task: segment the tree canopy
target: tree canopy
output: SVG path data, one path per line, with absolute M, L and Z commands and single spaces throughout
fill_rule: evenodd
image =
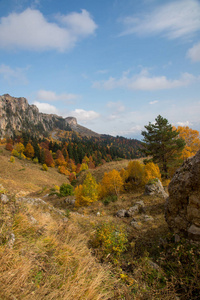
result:
M 158 163 L 161 170 L 162 177 L 168 178 L 169 174 L 169 169 L 173 164 L 175 162 L 179 159 L 182 151 L 185 145 L 185 141 L 181 138 L 178 138 L 179 132 L 173 128 L 171 124 L 169 124 L 168 120 L 159 115 L 155 120 L 155 123 L 150 123 L 145 126 L 146 131 L 142 131 L 143 139 L 143 143 L 142 143 L 144 147 L 143 152 L 148 156 L 152 156 L 153 162 Z

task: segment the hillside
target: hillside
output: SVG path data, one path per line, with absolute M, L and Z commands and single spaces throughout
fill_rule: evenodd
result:
M 74 196 L 62 197 L 52 191 L 55 186 L 67 182 L 66 176 L 60 174 L 50 167 L 47 172 L 42 171 L 41 166 L 30 161 L 16 158 L 15 163 L 9 162 L 9 153 L 1 145 L 0 152 L 0 183 L 1 187 L 0 194 L 0 299 L 34 299 L 97 300 L 164 299 L 168 300 L 177 299 L 197 299 L 200 291 L 199 282 L 199 265 L 195 245 L 191 250 L 187 243 L 179 244 L 175 243 L 164 218 L 164 210 L 165 200 L 159 195 L 151 196 L 145 195 L 142 187 L 120 195 L 113 201 L 106 203 L 102 201 L 97 201 L 86 207 L 75 207 L 73 203 Z M 127 168 L 128 160 L 117 162 L 109 162 L 91 171 L 99 182 L 104 173 L 114 169 Z M 133 217 L 117 217 L 120 211 L 139 206 Z M 102 235 L 98 235 L 103 228 Z M 191 267 L 187 268 L 189 261 Z M 103 247 L 100 241 L 104 241 Z M 86 172 L 82 172 L 81 177 Z

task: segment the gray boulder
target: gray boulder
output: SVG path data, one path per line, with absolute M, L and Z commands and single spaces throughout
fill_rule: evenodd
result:
M 124 217 L 128 217 L 128 213 L 127 210 L 123 209 L 119 210 L 116 214 L 116 216 L 121 218 Z
M 163 197 L 165 200 L 168 196 L 168 195 L 165 191 L 160 180 L 158 179 L 152 183 L 150 183 L 146 185 L 145 186 L 145 190 L 144 194 L 146 195 L 150 195 L 150 196 L 154 195 L 158 195 Z

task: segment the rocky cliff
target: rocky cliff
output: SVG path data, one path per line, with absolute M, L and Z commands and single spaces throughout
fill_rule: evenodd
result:
M 193 240 L 200 241 L 200 150 L 194 157 L 187 159 L 184 163 L 176 172 L 172 180 L 169 185 L 169 197 L 166 204 L 166 220 L 171 230 L 178 235 L 186 237 Z
M 0 96 L 0 137 L 9 136 L 13 135 L 14 132 L 19 131 L 29 131 L 33 133 L 42 135 L 46 132 L 50 132 L 57 129 L 65 130 L 69 130 L 69 128 L 83 135 L 90 136 L 99 136 L 98 134 L 84 127 L 77 124 L 76 118 L 72 117 L 63 118 L 54 114 L 48 114 L 40 113 L 38 109 L 35 105 L 29 105 L 27 99 L 22 97 L 18 98 L 12 97 L 7 94 Z

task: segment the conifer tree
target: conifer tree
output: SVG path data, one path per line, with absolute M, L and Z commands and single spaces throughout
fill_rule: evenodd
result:
M 168 121 L 168 120 L 159 115 L 155 120 L 155 123 L 150 123 L 145 126 L 146 131 L 142 131 L 143 138 L 143 145 L 144 147 L 143 152 L 148 156 L 152 156 L 153 162 L 159 164 L 163 177 L 168 178 L 169 176 L 169 168 L 178 160 L 185 145 L 183 138 L 178 138 L 179 132 L 173 129 L 172 125 Z

